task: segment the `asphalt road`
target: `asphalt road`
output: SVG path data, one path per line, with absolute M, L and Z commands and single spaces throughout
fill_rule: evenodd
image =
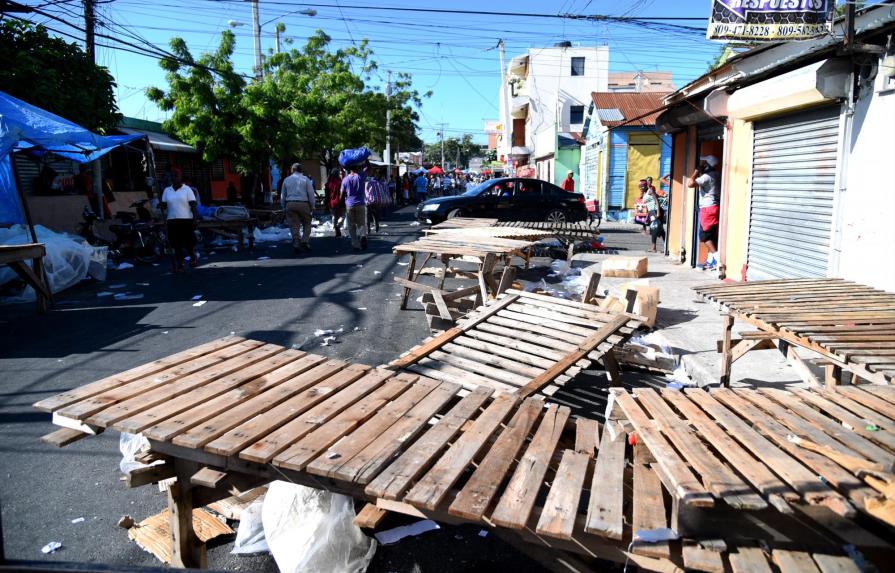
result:
M 164 509 L 166 497 L 152 486 L 128 490 L 121 480 L 117 432 L 109 432 L 56 450 L 39 442 L 39 437 L 53 430 L 49 415 L 32 409 L 31 404 L 43 398 L 231 333 L 369 365 L 384 364 L 429 335 L 421 307 L 411 302 L 411 310 L 399 311 L 399 289 L 393 283 L 392 274 L 405 275 L 406 269 L 391 252 L 392 245 L 418 237 L 420 228 L 413 224 L 410 208 L 389 215 L 365 252 L 353 253 L 347 240 L 328 236 L 313 239 L 313 254 L 295 257 L 288 243 L 259 243 L 251 254 L 223 247 L 201 260 L 200 267 L 181 275 L 170 275 L 167 263 L 109 272 L 106 283 L 85 282 L 60 294 L 51 313 L 36 316 L 33 304 L 0 305 L 0 453 L 0 497 L 5 555 L 12 559 L 154 566 L 159 562 L 127 539 L 126 532 L 115 525 L 127 513 L 139 521 Z M 447 527 L 379 549 L 368 571 L 385 573 L 494 570 L 541 571 L 540 566 L 493 535 L 480 536 L 481 527 Z M 209 567 L 222 570 L 277 571 L 270 556 L 231 556 L 232 541 L 209 544 Z M 601 412 L 606 401 L 592 390 L 603 373 L 595 372 L 592 379 L 569 385 L 555 400 L 571 406 L 577 415 Z M 628 228 L 607 225 L 607 245 L 623 251 L 641 249 L 645 239 Z M 116 301 L 102 292 L 125 292 L 144 295 L 138 300 Z M 335 342 L 324 346 L 317 329 L 340 330 Z M 400 526 L 415 520 L 392 513 L 382 527 Z M 44 557 L 39 549 L 52 540 L 64 544 L 59 552 Z M 207 303 L 197 307 L 191 299 L 198 294 Z M 539 280 L 535 269 L 527 278 Z
M 32 304 L 0 305 L 0 453 L 0 497 L 5 555 L 12 559 L 90 562 L 120 565 L 158 565 L 156 559 L 132 543 L 115 523 L 126 513 L 141 521 L 165 508 L 165 496 L 152 486 L 128 490 L 120 478 L 118 432 L 109 432 L 56 450 L 39 442 L 39 437 L 53 430 L 49 415 L 32 409 L 31 404 L 40 399 L 231 333 L 369 365 L 388 362 L 429 334 L 421 308 L 400 312 L 398 292 L 391 275 L 407 273 L 390 251 L 395 242 L 411 240 L 420 234 L 409 209 L 390 215 L 365 252 L 353 253 L 347 240 L 328 236 L 313 239 L 313 254 L 295 258 L 288 243 L 259 243 L 251 254 L 221 248 L 201 261 L 200 267 L 183 275 L 171 275 L 166 264 L 110 272 L 106 283 L 83 283 L 60 294 L 51 313 L 38 317 Z M 536 564 L 491 535 L 483 538 L 476 527 L 448 527 L 378 550 L 370 572 L 409 572 L 493 569 L 498 565 L 526 571 L 540 570 Z M 209 547 L 209 567 L 224 570 L 276 571 L 270 556 L 230 556 L 231 541 Z M 324 347 L 316 329 L 342 330 L 335 342 Z M 100 292 L 127 292 L 145 295 L 139 300 L 116 301 Z M 45 556 L 39 550 L 51 540 L 64 544 L 59 552 Z M 400 516 L 390 516 L 386 527 L 414 521 Z M 199 294 L 207 303 L 197 308 L 191 298 Z

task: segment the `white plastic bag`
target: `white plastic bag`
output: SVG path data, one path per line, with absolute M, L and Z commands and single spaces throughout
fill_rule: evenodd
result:
M 262 514 L 265 536 L 271 552 L 281 573 L 359 573 L 364 572 L 376 551 L 376 542 L 364 534 L 352 521 L 356 517 L 352 498 L 345 496 L 276 480 L 270 486 L 264 500 Z
M 46 255 L 43 259 L 44 267 L 50 291 L 56 293 L 74 285 L 87 277 L 90 260 L 94 248 L 79 237 L 56 232 L 37 224 L 35 230 L 38 242 L 45 244 Z M 0 228 L 0 244 L 9 245 L 20 245 L 32 242 L 29 229 L 23 225 L 14 225 L 8 228 Z M 0 269 L 0 285 L 17 277 L 13 270 L 3 265 Z M 27 287 L 21 297 L 26 300 L 34 300 L 35 294 L 32 288 Z M 31 265 L 30 261 L 25 264 Z
M 123 431 L 120 435 L 119 446 L 122 455 L 122 459 L 120 463 L 120 469 L 123 474 L 127 474 L 133 470 L 145 467 L 148 465 L 136 461 L 135 459 L 144 447 L 149 448 L 148 440 L 141 434 L 130 434 Z
M 247 554 L 264 553 L 270 550 L 266 541 L 262 518 L 262 509 L 265 495 L 256 499 L 247 507 L 242 511 L 233 548 L 231 554 Z

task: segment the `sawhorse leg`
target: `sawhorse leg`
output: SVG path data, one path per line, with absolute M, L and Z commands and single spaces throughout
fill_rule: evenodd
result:
M 416 258 L 416 253 L 410 253 L 410 260 L 408 265 L 407 280 L 412 281 L 414 278 L 414 274 Z M 411 292 L 411 288 L 405 286 L 400 307 L 401 310 L 405 310 L 407 307 L 408 300 Z
M 721 362 L 720 383 L 722 387 L 728 387 L 730 383 L 730 378 L 732 361 L 731 352 L 731 344 L 732 328 L 734 324 L 734 316 L 728 313 L 723 316 L 723 337 L 721 353 Z
M 198 464 L 181 460 L 174 460 L 175 470 L 178 479 L 168 487 L 167 496 L 170 515 L 171 546 L 171 566 L 182 568 L 207 568 L 207 561 L 205 544 L 199 541 L 193 526 L 193 493 L 194 487 L 190 482 L 190 477 L 198 470 Z
M 607 374 L 611 387 L 621 387 L 621 380 L 620 369 L 613 349 L 609 349 L 604 354 L 602 358 L 604 368 Z

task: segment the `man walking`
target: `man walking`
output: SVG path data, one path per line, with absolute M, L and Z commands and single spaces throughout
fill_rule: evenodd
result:
M 416 192 L 416 200 L 418 203 L 426 200 L 427 191 L 428 185 L 428 180 L 424 174 L 420 173 L 414 181 L 414 188 Z
M 347 166 L 348 174 L 341 182 L 341 196 L 344 197 L 347 213 L 347 223 L 352 247 L 355 252 L 367 248 L 367 221 L 365 195 L 365 182 L 368 169 L 366 165 L 362 168 L 358 165 Z
M 291 174 L 283 182 L 281 196 L 281 204 L 289 223 L 293 242 L 294 253 L 298 254 L 303 251 L 311 251 L 309 241 L 312 229 L 312 215 L 316 200 L 313 182 L 302 173 L 303 169 L 299 163 L 294 163 L 291 168 Z
M 688 183 L 688 188 L 694 188 L 698 189 L 699 221 L 700 228 L 699 239 L 706 245 L 708 252 L 705 262 L 698 266 L 705 270 L 714 270 L 718 263 L 716 256 L 718 239 L 720 192 L 720 178 L 717 171 L 718 159 L 712 155 L 700 157 L 700 162 L 697 168 L 693 173 Z

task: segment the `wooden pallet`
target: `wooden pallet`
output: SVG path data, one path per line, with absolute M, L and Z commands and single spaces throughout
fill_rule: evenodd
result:
M 483 386 L 499 392 L 519 392 L 523 397 L 534 393 L 555 382 L 562 383 L 593 361 L 601 361 L 612 380 L 617 383 L 619 374 L 613 351 L 614 346 L 623 344 L 640 323 L 640 317 L 622 313 L 604 313 L 592 305 L 510 289 L 501 298 L 471 314 L 457 325 L 413 348 L 391 363 L 392 367 L 441 380 L 456 382 L 469 389 Z
M 612 416 L 604 425 L 582 417 L 570 423 L 570 409 L 482 386 L 466 393 L 460 383 L 349 363 L 230 336 L 45 399 L 34 406 L 54 413 L 54 421 L 95 431 L 107 429 L 141 433 L 150 440 L 153 458 L 165 462 L 127 476 L 132 487 L 176 476 L 177 480 L 168 486 L 169 507 L 172 512 L 172 564 L 182 566 L 201 563 L 194 532 L 188 518 L 193 509 L 278 478 L 371 501 L 381 508 L 453 523 L 478 523 L 498 534 L 531 541 L 533 549 L 547 547 L 624 562 L 628 561 L 646 570 L 677 571 L 682 566 L 701 571 L 746 571 L 741 567 L 768 558 L 776 570 L 792 571 L 788 558 L 800 564 L 825 562 L 847 567 L 839 548 L 852 544 L 870 560 L 879 554 L 892 559 L 892 536 L 883 539 L 852 520 L 830 512 L 817 514 L 814 501 L 831 498 L 835 486 L 781 465 L 810 460 L 810 454 L 790 457 L 790 462 L 765 447 L 743 466 L 743 459 L 732 454 L 758 438 L 732 432 L 722 441 L 702 428 L 722 432 L 726 426 L 702 418 L 716 415 L 724 424 L 737 415 L 750 416 L 748 409 L 726 416 L 717 413 L 717 405 L 693 415 L 708 399 L 722 404 L 726 398 L 699 392 L 678 393 L 676 397 L 615 394 L 615 403 L 632 416 L 630 421 Z M 733 510 L 720 530 L 684 510 L 703 510 L 707 500 L 747 500 L 746 492 L 717 491 L 717 483 L 693 494 L 680 488 L 733 471 L 756 481 L 752 497 L 769 501 L 775 495 L 799 512 L 798 520 L 774 509 L 750 511 L 750 519 L 743 520 L 743 508 Z M 684 409 L 691 425 L 713 441 L 706 446 L 723 450 L 726 465 L 688 457 L 700 480 L 680 481 L 658 440 L 664 439 L 680 452 L 698 452 L 669 415 L 655 413 L 654 400 L 669 400 L 668 405 L 692 404 Z M 683 540 L 646 543 L 634 538 L 634 532 L 673 527 L 685 534 Z M 849 400 L 895 408 L 895 396 L 874 390 L 854 389 Z M 773 510 L 772 528 L 755 537 L 756 519 Z M 774 551 L 760 556 L 753 548 L 758 538 Z M 637 432 L 637 446 L 628 446 L 628 430 Z M 805 417 L 803 436 L 818 421 Z M 801 557 L 777 553 L 798 546 Z M 667 503 L 663 488 L 675 495 L 673 503 Z M 836 475 L 816 470 L 831 483 Z M 785 400 L 772 391 L 769 401 Z M 891 422 L 877 418 L 887 432 Z M 842 407 L 857 408 L 839 397 Z
M 42 258 L 46 256 L 46 250 L 43 243 L 29 243 L 18 245 L 0 245 L 0 265 L 7 265 L 29 286 L 34 289 L 36 296 L 38 313 L 44 313 L 48 311 L 52 300 L 52 294 L 48 286 Z M 31 262 L 30 267 L 26 262 Z
M 843 370 L 874 383 L 889 384 L 895 380 L 895 294 L 841 279 L 789 279 L 696 287 L 696 292 L 704 298 L 719 305 L 726 310 L 722 351 L 722 384 L 729 380 L 730 365 L 759 343 L 752 341 L 738 342 L 731 339 L 731 329 L 736 319 L 757 327 L 769 339 L 784 343 L 783 350 L 792 358 L 788 345 L 795 345 L 818 353 L 824 358 L 827 368 L 827 381 L 831 384 L 839 384 Z M 805 377 L 814 382 L 804 368 Z

